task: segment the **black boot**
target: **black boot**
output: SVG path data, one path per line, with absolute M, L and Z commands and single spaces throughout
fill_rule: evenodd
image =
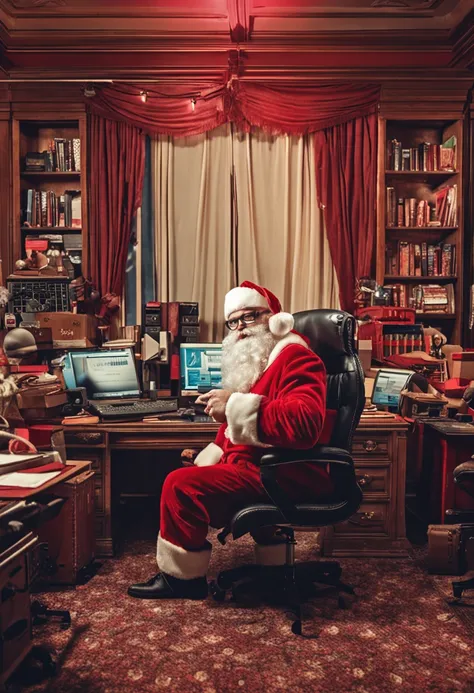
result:
M 144 583 L 134 584 L 128 588 L 128 595 L 133 597 L 145 599 L 206 599 L 208 595 L 208 587 L 206 577 L 200 577 L 188 580 L 179 579 L 163 573 L 159 573 Z

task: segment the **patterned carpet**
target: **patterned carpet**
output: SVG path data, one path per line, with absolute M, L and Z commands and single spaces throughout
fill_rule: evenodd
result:
M 129 583 L 148 578 L 154 571 L 154 545 L 148 541 L 134 541 L 119 558 L 103 562 L 99 571 L 88 583 L 73 590 L 41 595 L 51 608 L 70 608 L 73 624 L 70 630 L 62 631 L 54 623 L 37 630 L 38 641 L 52 648 L 59 667 L 55 679 L 19 690 L 54 693 L 141 693 L 168 691 L 211 693 L 292 691 L 316 693 L 320 691 L 370 693 L 390 691 L 470 692 L 474 690 L 473 628 L 442 597 L 431 578 L 425 575 L 415 560 L 345 559 L 343 577 L 356 587 L 358 597 L 349 610 L 338 609 L 334 597 L 316 601 L 307 612 L 306 629 L 320 634 L 318 639 L 301 639 L 290 632 L 291 621 L 281 608 L 269 606 L 246 608 L 225 602 L 160 602 L 132 600 L 125 594 Z M 210 573 L 252 560 L 252 543 L 244 540 L 215 549 Z M 297 559 L 313 559 L 310 536 L 299 539 Z

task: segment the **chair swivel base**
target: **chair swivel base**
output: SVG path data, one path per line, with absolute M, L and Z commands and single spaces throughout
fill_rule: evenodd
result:
M 296 614 L 296 620 L 293 624 L 292 629 L 295 634 L 301 635 L 301 605 L 310 598 L 319 596 L 329 590 L 335 590 L 338 594 L 338 607 L 346 608 L 345 598 L 338 593 L 355 594 L 352 587 L 340 581 L 342 570 L 339 563 L 331 561 L 313 561 L 275 566 L 246 565 L 219 573 L 216 580 L 210 583 L 210 591 L 213 598 L 217 601 L 224 601 L 229 590 L 234 600 L 239 601 L 253 599 L 274 605 L 286 605 Z

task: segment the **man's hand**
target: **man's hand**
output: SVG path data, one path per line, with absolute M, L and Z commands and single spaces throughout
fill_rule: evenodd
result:
M 226 390 L 212 390 L 207 393 L 200 395 L 196 400 L 196 404 L 206 405 L 205 413 L 212 417 L 217 422 L 222 423 L 226 421 L 225 410 L 227 402 L 232 393 Z

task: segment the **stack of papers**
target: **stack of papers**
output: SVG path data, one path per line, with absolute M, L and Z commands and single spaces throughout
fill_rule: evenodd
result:
M 26 473 L 16 472 L 0 475 L 0 487 L 10 486 L 24 488 L 36 488 L 51 480 L 60 474 L 59 470 L 54 472 L 40 473 Z

